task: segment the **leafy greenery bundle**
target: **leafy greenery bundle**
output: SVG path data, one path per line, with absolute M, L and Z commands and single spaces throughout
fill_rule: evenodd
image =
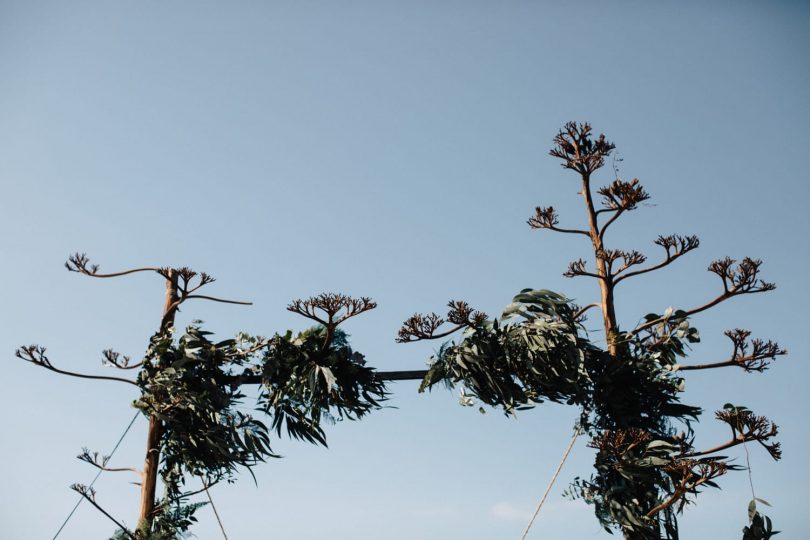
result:
M 152 339 L 137 380 L 143 394 L 133 404 L 148 417 L 156 417 L 162 424 L 159 451 L 161 456 L 160 473 L 164 487 L 164 495 L 157 507 L 150 538 L 169 539 L 189 528 L 199 504 L 186 505 L 185 501 L 201 490 L 185 491 L 183 487 L 187 479 L 196 477 L 209 487 L 223 480 L 231 482 L 238 467 L 249 468 L 268 457 L 277 457 L 270 447 L 268 429 L 262 422 L 237 409 L 244 396 L 235 383 L 235 377 L 251 360 L 251 350 L 242 348 L 237 340 L 228 340 L 215 343 L 208 339 L 209 334 L 194 323 L 174 344 L 172 329 L 155 335 Z
M 269 428 L 253 415 L 237 410 L 245 395 L 239 390 L 244 377 L 260 371 L 263 384 L 258 399 L 259 412 L 268 416 L 277 434 L 286 426 L 286 434 L 292 438 L 326 446 L 326 437 L 322 425 L 323 420 L 357 419 L 378 408 L 386 398 L 385 386 L 373 369 L 366 367 L 362 354 L 352 351 L 344 331 L 335 329 L 329 342 L 325 342 L 327 329 L 320 325 L 293 336 L 291 331 L 267 340 L 242 334 L 238 338 L 214 343 L 207 338 L 211 335 L 194 323 L 174 345 L 171 331 L 153 337 L 138 378 L 143 394 L 134 404 L 147 415 L 159 418 L 163 426 L 160 450 L 162 456 L 160 473 L 164 487 L 164 497 L 159 505 L 149 540 L 168 540 L 186 531 L 193 521 L 193 514 L 202 504 L 184 504 L 186 500 L 201 490 L 184 491 L 183 487 L 188 478 L 199 477 L 207 488 L 223 480 L 232 482 L 238 467 L 248 469 L 269 457 L 280 457 L 271 449 Z
M 133 471 L 141 476 L 142 514 L 136 530 L 131 530 L 100 507 L 93 487 L 77 484 L 71 486 L 118 527 L 112 539 L 169 540 L 186 537 L 196 519 L 194 513 L 207 503 L 191 500 L 222 480 L 232 483 L 239 468 L 248 469 L 268 458 L 280 457 L 270 447 L 271 430 L 280 436 L 284 426 L 289 437 L 326 446 L 323 422 L 358 419 L 379 408 L 387 398 L 385 386 L 374 369 L 366 366 L 363 355 L 351 349 L 346 334 L 337 326 L 349 318 L 377 307 L 369 298 L 354 299 L 341 294 L 325 294 L 291 303 L 288 309 L 312 319 L 319 325 L 293 336 L 292 331 L 268 339 L 241 334 L 234 339 L 213 342 L 197 320 L 177 339 L 174 334 L 173 312 L 201 286 L 214 280 L 202 273 L 197 288 L 188 284 L 197 274 L 187 269 L 152 269 L 167 279 L 167 305 L 160 331 L 153 336 L 142 360 L 136 364 L 112 350 L 104 351 L 104 364 L 123 370 L 139 369 L 136 379 L 79 374 L 55 368 L 46 355 L 44 346 L 32 345 L 18 349 L 17 356 L 46 369 L 73 376 L 122 382 L 138 386 L 141 395 L 133 404 L 150 420 L 149 447 L 143 471 L 132 467 L 109 467 L 109 458 L 85 449 L 79 458 L 103 471 Z M 245 396 L 239 389 L 244 383 L 262 384 L 254 412 L 239 410 Z M 98 274 L 98 266 L 89 266 L 84 254 L 71 257 L 68 268 L 95 277 L 111 277 L 119 274 Z M 157 502 L 145 486 L 159 475 L 165 489 Z M 186 482 L 195 479 L 201 483 L 202 489 L 186 489 Z M 270 417 L 270 427 L 255 417 L 259 414 Z
M 262 374 L 263 383 L 259 401 L 261 409 L 272 417 L 272 426 L 279 436 L 284 426 L 289 437 L 327 446 L 322 426 L 324 420 L 331 423 L 344 419 L 357 420 L 374 410 L 380 408 L 387 394 L 384 382 L 378 378 L 374 369 L 366 366 L 364 356 L 352 350 L 348 343 L 346 334 L 339 330 L 335 331 L 328 348 L 323 348 L 328 329 L 323 326 L 318 326 L 294 336 L 289 332 L 284 335 L 276 335 L 264 350 Z

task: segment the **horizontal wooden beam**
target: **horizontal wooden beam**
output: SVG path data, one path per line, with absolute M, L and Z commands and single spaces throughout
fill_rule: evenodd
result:
M 418 380 L 423 380 L 428 370 L 413 370 L 411 371 L 380 371 L 376 373 L 382 380 L 387 381 Z M 248 376 L 238 376 L 233 378 L 233 383 L 240 385 L 245 384 L 261 384 L 261 375 L 250 375 Z
M 412 371 L 396 371 L 378 372 L 379 377 L 383 380 L 391 381 L 410 380 L 423 380 L 427 373 L 427 370 L 416 370 Z

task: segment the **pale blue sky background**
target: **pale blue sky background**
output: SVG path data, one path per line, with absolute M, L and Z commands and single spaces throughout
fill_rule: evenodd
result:
M 653 196 L 652 205 L 630 215 L 609 237 L 615 247 L 641 249 L 656 258 L 655 236 L 675 232 L 701 235 L 703 247 L 673 267 L 622 286 L 618 309 L 625 328 L 649 311 L 695 306 L 716 293 L 720 282 L 704 269 L 714 257 L 751 255 L 765 259 L 764 276 L 780 285 L 774 293 L 737 299 L 694 321 L 705 337 L 691 358 L 700 362 L 724 359 L 730 350 L 721 331 L 738 326 L 779 341 L 792 352 L 764 375 L 733 370 L 690 373 L 686 400 L 707 408 L 698 442 L 710 445 L 728 437 L 710 413 L 729 401 L 749 406 L 780 424 L 785 457 L 780 464 L 751 448 L 757 495 L 774 503 L 769 512 L 786 540 L 810 535 L 808 472 L 807 236 L 810 10 L 803 2 L 13 2 L 0 0 L 0 344 L 5 361 L 0 386 L 1 461 L 0 538 L 49 540 L 74 503 L 73 482 L 88 482 L 95 472 L 72 457 L 85 445 L 106 453 L 132 416 L 130 388 L 60 377 L 12 358 L 15 347 L 35 341 L 48 347 L 53 361 L 66 368 L 100 373 L 100 350 L 110 347 L 138 357 L 158 323 L 164 287 L 157 276 L 137 275 L 113 281 L 92 281 L 67 272 L 60 266 L 70 252 L 85 251 L 106 270 L 146 265 L 187 265 L 218 277 L 210 294 L 254 300 L 254 308 L 189 303 L 178 324 L 199 318 L 224 339 L 239 330 L 264 334 L 307 325 L 283 309 L 294 298 L 332 290 L 375 297 L 381 307 L 346 326 L 356 347 L 379 369 L 421 369 L 435 344 L 396 345 L 393 340 L 400 323 L 415 311 L 441 310 L 449 298 L 462 298 L 495 315 L 521 287 L 551 288 L 587 303 L 597 298 L 595 283 L 562 278 L 567 261 L 589 254 L 582 239 L 529 230 L 525 222 L 537 204 L 557 206 L 564 224 L 574 226 L 584 219 L 575 179 L 546 154 L 555 131 L 567 120 L 589 120 L 619 146 L 622 176 L 640 178 Z M 287 457 L 257 468 L 258 488 L 245 473 L 235 486 L 216 487 L 213 494 L 231 539 L 517 539 L 566 445 L 575 410 L 545 405 L 514 420 L 461 408 L 450 391 L 417 396 L 415 382 L 393 384 L 392 406 L 359 423 L 342 423 L 329 430 L 330 450 L 280 440 L 275 447 Z M 723 492 L 709 492 L 682 519 L 683 538 L 739 539 L 750 494 L 744 472 L 722 478 Z M 573 477 L 590 475 L 592 452 L 579 441 L 530 538 L 605 538 L 589 508 L 559 496 Z M 97 499 L 130 525 L 136 517 L 137 491 L 126 476 L 102 475 Z M 114 527 L 88 505 L 82 506 L 60 539 L 106 538 Z M 117 464 L 141 466 L 146 422 L 138 421 L 116 457 Z M 203 509 L 195 533 L 203 540 L 220 538 L 210 509 Z

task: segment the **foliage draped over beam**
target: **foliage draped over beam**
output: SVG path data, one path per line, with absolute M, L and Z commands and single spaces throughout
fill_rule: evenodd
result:
M 462 330 L 461 339 L 443 344 L 426 371 L 376 372 L 349 344 L 340 324 L 377 306 L 373 300 L 330 293 L 292 302 L 287 309 L 313 321 L 317 325 L 297 334 L 290 331 L 267 338 L 240 334 L 234 339 L 215 342 L 196 320 L 180 336 L 175 335 L 174 316 L 184 301 L 196 299 L 242 305 L 250 304 L 198 293 L 215 279 L 187 268 L 147 267 L 103 274 L 83 253 L 69 257 L 66 268 L 93 278 L 114 278 L 142 272 L 155 273 L 165 280 L 166 299 L 160 324 L 140 362 L 112 350 L 104 350 L 102 364 L 135 377 L 84 374 L 55 367 L 41 345 L 25 345 L 15 355 L 39 367 L 68 376 L 124 383 L 141 391 L 134 404 L 150 420 L 145 468 L 110 466 L 109 459 L 85 448 L 78 458 L 103 471 L 136 473 L 141 479 L 141 516 L 134 531 L 104 509 L 90 486 L 71 486 L 116 526 L 115 539 L 170 540 L 183 537 L 196 520 L 195 512 L 206 503 L 194 500 L 204 490 L 185 487 L 188 480 L 201 480 L 206 489 L 222 481 L 233 482 L 237 471 L 278 456 L 271 447 L 271 433 L 326 446 L 324 423 L 360 419 L 383 406 L 388 394 L 384 381 L 420 378 L 422 392 L 440 384 L 462 387 L 461 402 L 499 407 L 509 416 L 547 401 L 575 405 L 580 411 L 577 430 L 589 434 L 589 445 L 596 450 L 595 471 L 588 479 L 576 478 L 567 493 L 593 504 L 598 521 L 609 531 L 619 528 L 627 539 L 678 539 L 677 517 L 705 487 L 717 487 L 717 478 L 738 468 L 724 453 L 735 446 L 757 442 L 774 460 L 781 457 L 775 424 L 743 407 L 727 404 L 715 416 L 730 427 L 731 438 L 705 450 L 694 447 L 694 428 L 703 410 L 681 401 L 685 372 L 736 366 L 747 372 L 760 372 L 786 351 L 774 342 L 750 338 L 750 331 L 737 329 L 726 332 L 733 346 L 730 358 L 701 364 L 681 363 L 699 336 L 690 319 L 733 297 L 773 290 L 774 284 L 759 279 L 761 261 L 746 257 L 738 263 L 726 256 L 708 267 L 722 282 L 722 292 L 699 306 L 646 315 L 641 323 L 622 330 L 616 317 L 616 285 L 629 279 L 662 269 L 700 246 L 697 236 L 661 235 L 653 242 L 665 251 L 659 262 L 647 265 L 643 252 L 605 247 L 606 230 L 621 216 L 635 210 L 651 197 L 637 179 L 626 181 L 618 178 L 594 192 L 601 197 L 601 208 L 594 203 L 591 178 L 615 148 L 603 135 L 593 137 L 590 125 L 571 122 L 557 134 L 551 154 L 578 175 L 588 223 L 582 229 L 561 227 L 554 207 L 537 207 L 528 225 L 589 239 L 594 259 L 572 261 L 564 275 L 596 279 L 601 299 L 581 307 L 559 294 L 545 290 L 523 289 L 497 318 L 491 318 L 462 301 L 450 301 L 447 316 L 415 314 L 403 323 L 398 342 L 446 338 Z M 765 540 L 776 534 L 769 518 L 757 512 L 756 497 L 749 507 L 749 524 L 743 531 L 743 540 Z M 582 324 L 589 309 L 600 309 L 606 337 L 604 345 L 592 342 Z M 248 414 L 241 410 L 243 384 L 261 384 L 256 410 Z M 165 486 L 158 500 L 154 488 L 158 475 Z
M 593 270 L 584 258 L 571 262 L 564 276 L 596 279 L 601 299 L 582 308 L 552 291 L 526 289 L 520 292 L 499 318 L 491 320 L 462 301 L 451 300 L 446 318 L 435 313 L 415 314 L 404 322 L 397 341 L 404 342 L 444 338 L 463 330 L 461 339 L 444 343 L 434 357 L 420 388 L 421 392 L 441 383 L 449 387 L 461 386 L 461 404 L 470 406 L 477 402 L 502 409 L 508 416 L 546 401 L 575 405 L 581 411 L 577 428 L 591 437 L 589 445 L 597 450 L 594 474 L 588 479 L 575 479 L 567 494 L 593 504 L 598 520 L 608 532 L 619 528 L 627 539 L 678 539 L 677 517 L 704 487 L 717 487 L 716 478 L 739 468 L 723 452 L 746 442 L 759 442 L 773 459 L 781 458 L 779 443 L 772 442 L 778 431 L 773 423 L 741 406 L 726 405 L 715 417 L 731 427 L 732 439 L 705 450 L 694 448 L 694 429 L 702 408 L 680 402 L 685 382 L 681 372 L 735 366 L 747 372 L 763 372 L 771 361 L 787 352 L 774 342 L 750 338 L 751 331 L 736 329 L 725 332 L 733 344 L 733 352 L 727 360 L 699 364 L 679 363 L 700 337 L 690 318 L 734 297 L 773 290 L 775 285 L 760 279 L 761 260 L 745 257 L 739 263 L 728 257 L 713 262 L 708 269 L 722 280 L 722 292 L 698 307 L 647 314 L 641 323 L 622 330 L 616 317 L 616 286 L 628 279 L 662 269 L 700 246 L 697 236 L 661 235 L 653 242 L 665 250 L 661 261 L 645 266 L 648 257 L 639 251 L 608 248 L 605 243 L 606 231 L 621 216 L 636 209 L 651 197 L 637 178 L 627 182 L 618 176 L 609 184 L 594 191 L 601 197 L 601 208 L 594 203 L 592 176 L 616 147 L 602 135 L 595 137 L 589 124 L 569 123 L 555 136 L 551 155 L 562 160 L 563 167 L 576 173 L 586 212 L 585 228 L 560 227 L 560 219 L 554 207 L 538 207 L 528 221 L 529 227 L 587 237 L 591 244 Z M 770 520 L 758 513 L 753 500 L 749 526 L 742 531 L 745 540 L 768 539 L 773 533 Z M 605 347 L 592 342 L 581 324 L 588 309 L 600 308 L 606 339 Z
M 195 512 L 207 503 L 192 501 L 205 490 L 186 488 L 188 480 L 201 480 L 206 489 L 223 481 L 233 482 L 238 468 L 250 469 L 266 459 L 279 457 L 271 448 L 271 433 L 326 446 L 324 423 L 359 419 L 382 407 L 388 396 L 383 380 L 348 343 L 347 336 L 337 325 L 377 306 L 370 298 L 355 299 L 341 294 L 327 293 L 291 303 L 287 308 L 316 322 L 317 326 L 296 334 L 291 331 L 268 338 L 239 334 L 236 338 L 215 342 L 196 320 L 179 336 L 175 336 L 174 313 L 185 300 L 196 298 L 236 304 L 249 304 L 195 293 L 215 279 L 186 268 L 147 267 L 102 275 L 84 254 L 75 254 L 66 265 L 69 270 L 93 277 L 112 278 L 139 272 L 156 272 L 167 281 L 167 299 L 159 331 L 153 335 L 143 359 L 134 364 L 128 356 L 105 349 L 102 364 L 119 370 L 138 370 L 134 379 L 72 372 L 56 368 L 39 344 L 20 347 L 17 357 L 54 372 L 77 377 L 120 382 L 140 388 L 140 395 L 133 403 L 150 421 L 150 437 L 145 468 L 109 466 L 109 458 L 84 448 L 78 458 L 107 472 L 129 472 L 139 475 L 143 501 L 150 474 L 161 478 L 164 487 L 161 499 L 152 502 L 148 513 L 133 531 L 105 510 L 96 499 L 96 490 L 77 483 L 72 488 L 118 527 L 114 539 L 169 540 L 184 537 L 196 520 Z M 268 426 L 254 414 L 239 409 L 245 397 L 239 387 L 247 382 L 261 383 L 256 412 L 271 419 Z M 159 456 L 159 468 L 149 469 L 150 456 Z M 391 378 L 413 377 L 414 372 L 395 372 Z

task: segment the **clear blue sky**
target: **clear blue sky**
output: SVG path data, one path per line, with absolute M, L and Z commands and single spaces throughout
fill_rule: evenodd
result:
M 240 329 L 261 335 L 307 325 L 284 309 L 289 300 L 329 290 L 374 297 L 380 308 L 348 323 L 354 345 L 379 369 L 421 369 L 436 344 L 395 345 L 399 324 L 415 311 L 439 310 L 453 297 L 496 315 L 521 287 L 550 288 L 587 303 L 597 298 L 595 283 L 561 277 L 568 261 L 589 254 L 579 238 L 529 230 L 525 222 L 536 205 L 554 205 L 572 227 L 584 219 L 575 179 L 547 155 L 553 134 L 567 120 L 588 120 L 617 144 L 623 177 L 639 177 L 653 196 L 652 203 L 627 217 L 611 236 L 615 247 L 641 249 L 655 259 L 657 234 L 699 234 L 703 246 L 675 266 L 622 287 L 618 310 L 625 328 L 649 311 L 695 306 L 716 293 L 720 282 L 704 269 L 713 258 L 749 255 L 765 259 L 764 277 L 779 284 L 775 293 L 740 298 L 694 320 L 704 339 L 691 356 L 695 363 L 725 359 L 730 349 L 721 331 L 738 326 L 778 341 L 792 353 L 763 375 L 736 370 L 689 373 L 685 399 L 707 409 L 698 441 L 708 446 L 728 437 L 710 413 L 728 401 L 746 405 L 780 424 L 785 457 L 780 464 L 751 448 L 756 494 L 774 503 L 769 512 L 786 540 L 810 535 L 807 410 L 808 194 L 810 8 L 802 2 L 13 2 L 0 0 L 0 350 L 6 361 L 0 383 L 3 483 L 0 493 L 0 538 L 49 539 L 74 503 L 73 482 L 88 482 L 95 472 L 73 458 L 84 445 L 106 453 L 131 418 L 133 390 L 110 383 L 64 378 L 12 358 L 15 347 L 35 341 L 47 346 L 54 362 L 69 369 L 101 373 L 100 350 L 110 347 L 137 357 L 158 325 L 163 293 L 161 280 L 149 274 L 96 282 L 65 271 L 62 264 L 69 253 L 83 250 L 108 271 L 143 265 L 187 265 L 218 277 L 210 294 L 254 300 L 253 308 L 188 303 L 178 324 L 198 318 L 224 339 Z M 340 423 L 329 430 L 330 450 L 279 440 L 284 458 L 257 468 L 258 488 L 245 473 L 238 483 L 212 492 L 231 539 L 517 539 L 567 443 L 575 410 L 545 405 L 514 420 L 461 408 L 452 392 L 417 395 L 415 382 L 393 384 L 392 406 L 359 423 Z M 604 538 L 589 507 L 560 497 L 573 477 L 590 475 L 593 454 L 580 440 L 530 538 Z M 739 539 L 749 494 L 745 472 L 722 478 L 723 492 L 708 492 L 682 519 L 683 538 Z M 97 500 L 132 525 L 139 495 L 126 476 L 102 475 Z M 106 538 L 112 525 L 89 505 L 82 506 L 60 539 Z M 141 466 L 146 422 L 137 422 L 114 462 Z M 203 509 L 195 533 L 203 540 L 220 538 L 210 509 Z

